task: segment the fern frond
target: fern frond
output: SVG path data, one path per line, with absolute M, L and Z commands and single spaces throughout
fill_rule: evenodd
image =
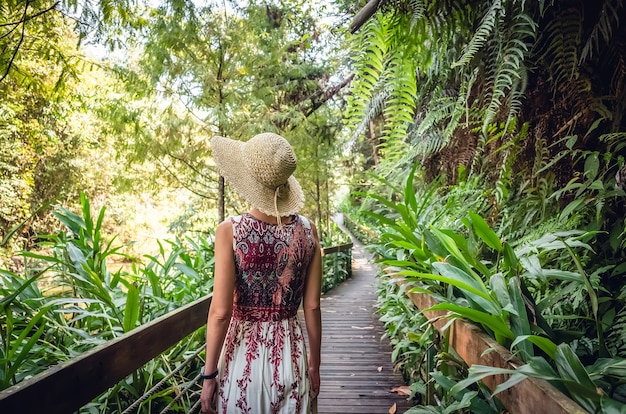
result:
M 452 68 L 459 66 L 463 66 L 469 63 L 488 40 L 490 36 L 496 27 L 502 11 L 502 2 L 499 0 L 494 0 L 489 9 L 483 18 L 478 28 L 467 46 L 465 51 L 457 62 L 453 63 Z
M 606 333 L 606 340 L 607 346 L 614 356 L 620 356 L 626 355 L 626 307 L 623 307 L 617 314 L 610 328 Z
M 551 75 L 553 84 L 557 85 L 565 81 L 571 80 L 578 76 L 578 64 L 579 60 L 578 53 L 582 30 L 582 17 L 579 9 L 572 7 L 557 11 L 559 12 L 542 31 L 542 38 L 537 42 L 543 46 L 543 52 L 541 56 Z
M 432 130 L 425 134 L 421 135 L 418 143 L 415 147 L 419 155 L 420 155 L 425 159 L 433 155 L 441 152 L 449 143 L 449 141 L 444 139 L 444 135 L 437 131 Z
M 619 132 L 615 133 L 604 134 L 599 137 L 599 140 L 607 144 L 607 149 L 611 152 L 619 152 L 626 148 L 626 132 Z
M 387 57 L 384 81 L 389 93 L 383 112 L 385 119 L 384 133 L 385 137 L 380 149 L 391 159 L 397 158 L 396 155 L 404 153 L 405 149 L 408 127 L 412 124 L 416 106 L 416 71 L 415 60 L 406 58 L 414 54 L 414 45 L 410 41 L 412 32 L 405 29 L 406 25 L 398 21 L 394 21 L 393 30 L 389 31 L 389 42 L 391 46 Z
M 580 64 L 584 64 L 587 60 L 592 58 L 593 53 L 599 51 L 601 48 L 600 41 L 602 40 L 607 45 L 611 40 L 613 31 L 620 25 L 620 16 L 619 12 L 623 5 L 622 1 L 618 1 L 615 5 L 613 1 L 605 0 L 603 3 L 598 19 L 587 39 L 582 49 L 580 59 Z
M 385 66 L 383 61 L 388 49 L 387 41 L 386 24 L 383 17 L 378 16 L 369 20 L 360 31 L 355 43 L 359 48 L 352 54 L 354 55 L 355 77 L 351 85 L 350 94 L 347 99 L 346 122 L 351 126 L 358 125 L 361 121 L 365 114 L 367 104 L 371 98 L 379 83 L 381 75 Z
M 469 123 L 469 110 L 468 106 L 469 98 L 472 88 L 476 80 L 477 71 L 472 72 L 474 73 L 468 75 L 465 80 L 461 85 L 458 96 L 453 109 L 452 109 L 450 118 L 444 130 L 443 135 L 445 140 L 449 141 L 457 128 L 462 116 L 465 115 L 465 123 Z
M 508 106 L 509 110 L 507 121 L 518 114 L 514 112 L 522 106 L 520 100 L 524 90 L 525 82 L 519 82 L 526 78 L 526 69 L 524 62 L 529 51 L 529 44 L 535 40 L 535 31 L 537 26 L 530 16 L 521 12 L 513 16 L 513 23 L 507 32 L 508 38 L 502 48 L 498 52 L 496 70 L 490 95 L 490 101 L 487 107 L 483 124 L 483 134 L 487 129 L 488 125 L 496 118 L 497 113 L 506 99 L 507 94 L 509 94 Z M 513 99 L 517 101 L 515 105 L 511 105 Z
M 387 89 L 384 89 L 379 92 L 373 96 L 367 105 L 365 111 L 365 116 L 363 117 L 361 122 L 357 125 L 348 141 L 350 145 L 368 128 L 371 121 L 372 121 L 382 114 L 385 103 L 389 93 Z
M 410 5 L 412 10 L 411 23 L 412 25 L 419 21 L 423 19 L 426 13 L 426 5 L 425 5 L 423 0 L 410 0 Z
M 426 133 L 443 120 L 448 118 L 452 112 L 456 101 L 451 97 L 443 97 L 435 98 L 431 101 L 431 105 L 424 118 L 419 123 L 414 133 L 416 136 L 420 136 Z

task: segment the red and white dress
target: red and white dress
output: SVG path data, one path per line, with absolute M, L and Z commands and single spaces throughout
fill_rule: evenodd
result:
M 307 351 L 301 325 L 297 317 L 297 310 L 302 300 L 307 271 L 314 254 L 315 244 L 310 223 L 305 217 L 295 215 L 290 222 L 281 226 L 262 221 L 249 214 L 230 218 L 233 228 L 233 244 L 236 275 L 233 314 L 218 364 L 219 374 L 218 412 L 224 414 L 255 413 L 260 414 L 279 413 L 283 414 L 310 413 L 312 404 L 308 374 Z

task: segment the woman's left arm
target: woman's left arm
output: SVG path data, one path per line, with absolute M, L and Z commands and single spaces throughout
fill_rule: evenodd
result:
M 312 231 L 314 239 L 315 249 L 313 257 L 308 269 L 304 290 L 303 305 L 303 309 L 309 344 L 308 372 L 311 383 L 312 396 L 317 397 L 320 387 L 320 376 L 319 372 L 321 359 L 321 345 L 322 327 L 320 301 L 321 292 L 322 270 L 321 247 L 318 239 L 317 232 L 314 225 L 312 223 Z
M 215 247 L 215 263 L 213 295 L 207 319 L 206 342 L 206 356 L 204 372 L 207 376 L 217 370 L 218 361 L 230 321 L 232 313 L 235 282 L 235 270 L 233 246 L 233 230 L 231 221 L 224 221 L 216 228 Z M 217 387 L 217 379 L 205 379 L 200 399 L 203 414 L 214 412 L 211 407 Z

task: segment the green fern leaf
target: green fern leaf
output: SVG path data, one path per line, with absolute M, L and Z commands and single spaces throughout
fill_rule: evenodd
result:
M 494 0 L 488 11 L 483 18 L 478 29 L 476 31 L 466 48 L 466 50 L 459 60 L 452 65 L 452 67 L 463 66 L 467 64 L 472 60 L 487 41 L 497 25 L 497 21 L 499 20 L 502 10 L 502 2 L 499 0 Z

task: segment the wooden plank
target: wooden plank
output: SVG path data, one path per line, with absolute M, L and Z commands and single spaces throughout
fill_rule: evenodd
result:
M 106 343 L 71 360 L 50 368 L 36 376 L 0 392 L 0 413 L 29 413 L 44 412 L 48 414 L 67 414 L 75 411 L 166 350 L 205 324 L 211 299 L 209 295 Z

